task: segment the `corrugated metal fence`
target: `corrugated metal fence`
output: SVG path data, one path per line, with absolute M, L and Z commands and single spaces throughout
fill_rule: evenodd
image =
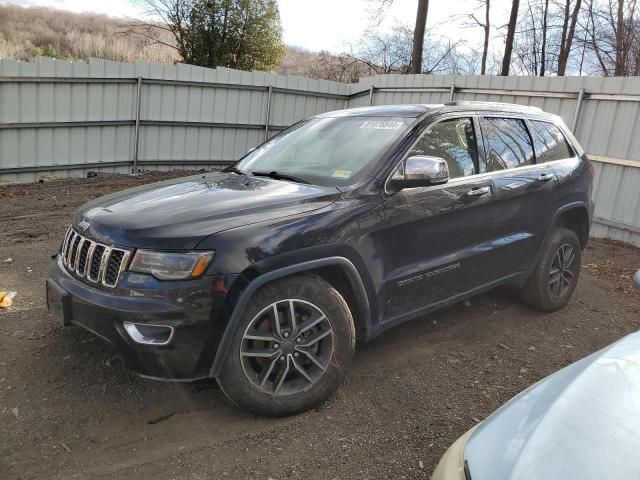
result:
M 0 59 L 0 180 L 31 181 L 42 175 L 84 175 L 87 170 L 98 169 L 117 172 L 130 172 L 139 168 L 215 166 L 229 163 L 260 143 L 268 136 L 303 118 L 322 112 L 345 108 L 350 85 L 320 80 L 281 76 L 260 72 L 245 72 L 223 68 L 212 69 L 183 65 L 126 64 L 107 61 L 71 62 L 42 58 L 32 63 Z
M 524 77 L 390 75 L 367 78 L 356 84 L 350 84 L 220 68 L 212 69 L 182 65 L 125 64 L 100 60 L 76 63 L 42 58 L 28 63 L 0 59 L 0 180 L 31 181 L 42 175 L 85 175 L 86 171 L 98 169 L 122 173 L 138 169 L 213 167 L 231 162 L 272 134 L 301 119 L 321 112 L 357 106 L 407 103 L 442 103 L 451 99 L 511 102 L 537 106 L 563 117 L 596 163 L 595 199 L 597 206 L 593 235 L 640 244 L 640 78 Z

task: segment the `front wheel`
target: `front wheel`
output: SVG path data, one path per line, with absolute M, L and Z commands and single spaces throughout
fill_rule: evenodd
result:
M 355 327 L 349 308 L 340 293 L 324 280 L 313 275 L 298 275 L 273 282 L 260 289 L 251 300 L 233 336 L 232 345 L 218 380 L 223 391 L 235 404 L 249 411 L 263 415 L 274 416 L 290 415 L 315 407 L 327 399 L 343 381 L 345 373 L 352 363 L 355 346 Z
M 566 228 L 558 227 L 553 230 L 546 241 L 537 266 L 523 287 L 520 293 L 521 297 L 529 306 L 545 312 L 554 312 L 564 307 L 572 295 L 577 285 L 581 264 L 581 245 L 575 232 Z

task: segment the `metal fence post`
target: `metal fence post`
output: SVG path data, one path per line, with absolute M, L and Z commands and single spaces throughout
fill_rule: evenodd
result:
M 370 86 L 369 93 L 369 106 L 373 106 L 373 102 L 374 92 L 375 88 L 373 84 Z
M 450 96 L 449 101 L 452 102 L 454 101 L 455 94 L 455 90 L 456 88 L 455 83 L 452 83 L 450 89 Z
M 140 123 L 141 100 L 142 88 L 142 77 L 138 76 L 137 79 L 136 104 L 135 107 L 135 120 L 134 141 L 133 164 L 132 169 L 132 173 L 136 174 L 138 170 L 139 141 Z
M 578 123 L 581 106 L 583 99 L 585 91 L 585 89 L 584 88 L 580 88 L 577 99 L 576 107 L 574 112 L 574 116 L 572 121 L 571 130 L 574 135 Z
M 272 85 L 269 85 L 267 90 L 268 96 L 267 94 L 266 113 L 265 128 L 264 141 L 268 140 L 269 136 L 270 113 L 271 109 L 272 93 Z

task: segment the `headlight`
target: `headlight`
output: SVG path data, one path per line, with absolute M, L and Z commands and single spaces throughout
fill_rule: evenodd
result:
M 160 280 L 173 280 L 190 279 L 200 277 L 206 270 L 214 256 L 214 252 L 210 251 L 204 252 L 175 253 L 169 252 L 159 252 L 144 250 L 137 250 L 131 263 L 129 270 L 134 272 L 150 274 Z

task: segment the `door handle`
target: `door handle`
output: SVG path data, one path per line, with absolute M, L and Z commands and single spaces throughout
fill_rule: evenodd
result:
M 540 175 L 539 174 L 538 181 L 545 182 L 546 182 L 554 178 L 554 174 L 544 173 Z
M 483 186 L 485 187 L 480 187 L 474 188 L 468 191 L 466 195 L 472 197 L 479 197 L 487 194 L 490 193 L 490 187 L 488 186 Z

